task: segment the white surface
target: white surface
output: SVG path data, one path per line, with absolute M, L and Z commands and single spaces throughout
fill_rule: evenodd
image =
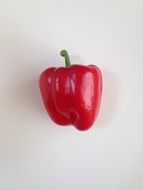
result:
M 0 190 L 94 190 L 143 190 L 143 119 L 142 115 L 143 111 L 143 0 L 100 0 L 73 0 L 69 1 L 63 0 L 9 0 L 1 1 L 0 2 Z M 72 62 L 77 63 L 90 64 L 88 63 L 96 64 L 102 69 L 104 82 L 104 91 L 100 113 L 98 120 L 93 128 L 86 132 L 80 132 L 72 127 L 63 128 L 59 127 L 50 120 L 44 109 L 40 98 L 38 86 L 38 78 L 41 71 L 47 67 L 54 66 L 62 66 L 64 62 L 63 58 L 59 56 L 59 51 L 64 48 L 70 51 Z

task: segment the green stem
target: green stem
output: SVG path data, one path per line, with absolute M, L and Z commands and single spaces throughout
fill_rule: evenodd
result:
M 60 53 L 61 56 L 65 57 L 65 63 L 66 67 L 72 66 L 71 65 L 71 64 L 68 52 L 66 50 L 62 50 Z

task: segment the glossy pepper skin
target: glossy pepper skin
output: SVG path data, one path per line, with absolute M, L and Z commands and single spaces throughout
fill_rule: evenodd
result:
M 102 90 L 102 76 L 99 68 L 93 65 L 86 66 L 80 65 L 70 65 L 70 62 L 68 54 L 66 50 L 62 50 L 61 55 L 65 57 L 66 67 L 55 67 L 49 68 L 42 72 L 39 83 L 40 83 L 40 89 L 43 102 L 48 113 L 52 120 L 56 123 L 60 125 L 73 125 L 79 130 L 83 131 L 89 129 L 93 124 L 97 117 L 99 110 L 101 100 Z

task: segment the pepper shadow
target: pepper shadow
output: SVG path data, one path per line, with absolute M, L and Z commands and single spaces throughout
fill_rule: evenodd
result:
M 112 120 L 116 114 L 116 112 L 118 109 L 120 94 L 120 89 L 121 85 L 118 76 L 116 75 L 112 72 L 108 70 L 104 70 L 103 68 L 102 72 L 103 82 L 103 91 L 102 96 L 101 105 L 98 118 L 96 123 L 96 127 L 97 126 L 101 127 L 109 125 Z

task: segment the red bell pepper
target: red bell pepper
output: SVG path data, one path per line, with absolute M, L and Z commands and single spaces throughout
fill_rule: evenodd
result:
M 61 67 L 57 68 L 55 67 L 49 68 L 42 72 L 40 79 L 40 89 L 44 105 L 52 120 L 56 123 L 60 125 L 74 125 L 78 129 L 82 131 L 90 128 L 93 124 L 98 114 L 101 100 L 102 88 L 102 76 L 99 68 L 93 65 L 86 66 L 80 65 L 71 65 L 70 61 L 69 56 L 66 50 L 61 50 L 61 56 L 65 57 L 66 67 Z

